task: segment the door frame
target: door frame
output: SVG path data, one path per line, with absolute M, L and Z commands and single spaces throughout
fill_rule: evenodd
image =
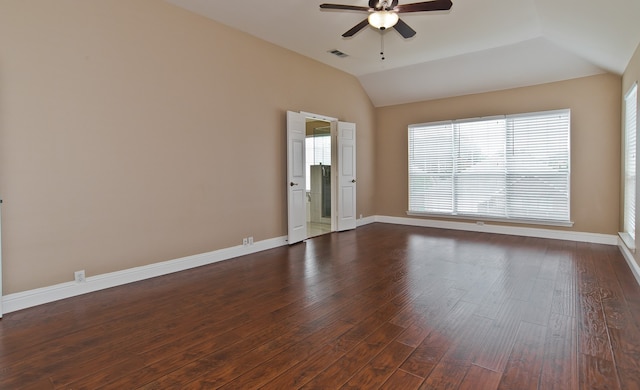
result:
M 299 113 L 307 118 L 320 120 L 328 122 L 338 122 L 338 118 L 331 117 L 312 113 L 301 111 Z
M 331 222 L 331 232 L 335 232 L 339 231 L 338 214 L 338 198 L 339 184 L 338 175 L 336 170 L 338 163 L 338 127 L 340 122 L 338 118 L 302 111 L 296 112 L 304 117 L 306 124 L 306 119 L 319 120 L 324 121 L 329 123 L 331 128 L 331 163 L 334 168 L 332 169 L 331 186 L 331 207 L 332 211 Z M 287 160 L 287 170 L 290 170 L 290 162 Z M 287 220 L 289 221 L 290 217 L 288 215 Z

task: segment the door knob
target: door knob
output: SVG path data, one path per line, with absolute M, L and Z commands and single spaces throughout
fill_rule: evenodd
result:
M 297 184 L 299 183 L 290 182 L 290 185 L 291 187 L 299 185 Z
M 350 182 L 355 183 L 356 183 L 356 180 L 354 179 Z

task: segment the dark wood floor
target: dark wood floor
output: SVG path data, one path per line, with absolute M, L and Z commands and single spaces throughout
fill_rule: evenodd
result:
M 617 247 L 581 243 L 378 224 L 371 224 L 349 232 L 325 235 L 291 247 L 283 247 L 232 260 L 8 314 L 0 323 L 0 389 L 136 389 L 249 388 L 285 389 L 383 388 L 388 389 L 640 389 L 640 290 Z

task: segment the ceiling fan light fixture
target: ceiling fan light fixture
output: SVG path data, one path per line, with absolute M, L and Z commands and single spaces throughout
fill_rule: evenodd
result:
M 398 22 L 399 18 L 398 14 L 394 12 L 384 10 L 382 11 L 378 11 L 374 12 L 369 15 L 368 20 L 369 24 L 378 29 L 383 30 L 394 26 Z

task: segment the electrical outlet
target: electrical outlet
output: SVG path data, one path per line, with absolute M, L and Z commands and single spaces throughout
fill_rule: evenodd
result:
M 363 214 L 360 214 L 359 218 L 362 219 L 363 218 Z
M 84 269 L 79 271 L 76 271 L 74 274 L 75 282 L 78 283 L 82 283 L 86 282 L 85 273 Z
M 248 236 L 248 245 L 253 245 L 254 242 L 253 237 L 254 236 L 250 236 L 249 238 Z
M 243 238 L 243 246 L 247 246 L 248 244 L 248 238 Z

